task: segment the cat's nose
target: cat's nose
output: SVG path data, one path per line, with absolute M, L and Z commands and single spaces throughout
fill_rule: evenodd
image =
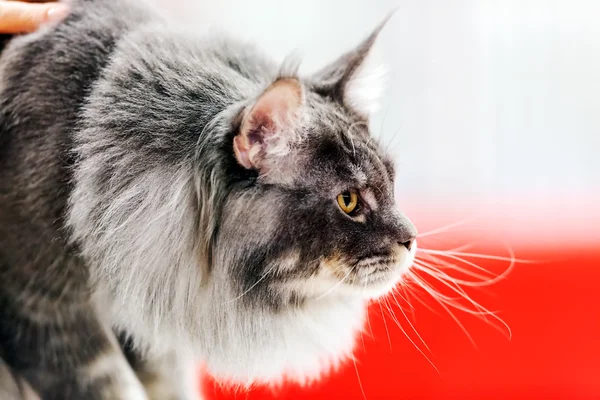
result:
M 400 215 L 396 231 L 396 240 L 398 244 L 405 247 L 409 250 L 411 250 L 417 236 L 417 231 L 415 227 L 409 219 L 402 215 Z
M 397 242 L 402 246 L 403 246 L 408 250 L 410 251 L 412 248 L 414 242 L 416 238 L 414 237 L 409 240 L 402 242 Z

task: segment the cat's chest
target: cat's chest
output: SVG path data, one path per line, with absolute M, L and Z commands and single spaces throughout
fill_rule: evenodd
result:
M 291 309 L 275 314 L 258 312 L 237 316 L 236 321 L 230 320 L 229 333 L 226 338 L 222 337 L 206 352 L 208 368 L 216 375 L 243 381 L 259 381 L 273 383 L 285 377 L 301 381 L 310 381 L 335 368 L 343 361 L 351 357 L 357 339 L 363 329 L 366 315 L 366 305 L 364 301 L 356 299 L 346 300 L 325 298 L 305 305 L 303 308 Z

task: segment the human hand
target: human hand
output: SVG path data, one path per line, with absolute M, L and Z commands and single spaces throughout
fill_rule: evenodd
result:
M 25 33 L 34 31 L 43 24 L 49 22 L 57 21 L 65 17 L 69 13 L 69 8 L 66 4 L 54 2 L 46 3 L 29 3 L 22 1 L 16 1 L 0 0 L 0 33 L 9 34 L 14 34 Z

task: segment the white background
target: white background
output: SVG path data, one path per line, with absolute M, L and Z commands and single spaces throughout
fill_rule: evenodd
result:
M 309 73 L 357 43 L 393 8 L 399 8 L 382 33 L 376 49 L 389 66 L 391 73 L 381 110 L 373 119 L 372 129 L 393 149 L 398 161 L 398 186 L 404 195 L 418 198 L 439 196 L 478 199 L 517 193 L 538 198 L 567 196 L 575 201 L 600 189 L 600 0 L 406 0 L 400 1 L 368 0 L 312 0 L 294 1 L 272 0 L 153 0 L 175 19 L 198 31 L 214 26 L 256 41 L 277 60 L 298 48 L 304 55 L 304 71 Z

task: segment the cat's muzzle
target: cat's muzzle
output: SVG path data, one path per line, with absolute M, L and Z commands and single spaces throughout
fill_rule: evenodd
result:
M 353 272 L 349 282 L 357 287 L 357 289 L 363 292 L 366 297 L 371 298 L 377 298 L 388 294 L 400 281 L 402 277 L 409 269 L 413 263 L 417 247 L 416 239 L 409 244 L 399 244 L 393 248 L 390 256 L 377 256 L 361 260 L 353 268 Z

